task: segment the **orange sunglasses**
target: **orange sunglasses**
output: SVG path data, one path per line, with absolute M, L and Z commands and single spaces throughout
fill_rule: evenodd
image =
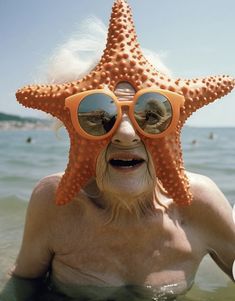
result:
M 105 89 L 90 90 L 76 94 L 65 99 L 65 107 L 69 108 L 73 125 L 78 133 L 85 138 L 95 140 L 104 139 L 114 134 L 122 119 L 122 107 L 128 107 L 128 114 L 132 123 L 138 132 L 147 137 L 152 138 L 159 138 L 164 136 L 175 130 L 179 119 L 180 109 L 184 104 L 185 100 L 183 96 L 173 92 L 165 90 L 152 88 L 146 88 L 138 91 L 131 101 L 119 101 L 113 92 Z

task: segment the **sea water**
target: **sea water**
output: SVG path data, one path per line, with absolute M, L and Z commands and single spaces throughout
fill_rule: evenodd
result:
M 22 237 L 25 213 L 32 189 L 41 178 L 47 175 L 59 172 L 65 169 L 68 161 L 69 141 L 68 136 L 62 128 L 58 138 L 53 130 L 14 130 L 0 131 L 0 291 L 7 278 L 7 273 L 12 265 L 13 265 L 19 250 Z M 184 158 L 186 169 L 192 172 L 203 174 L 213 179 L 223 192 L 233 206 L 235 203 L 235 128 L 194 128 L 186 127 L 182 134 L 182 144 L 184 152 Z M 177 300 L 184 301 L 235 301 L 235 286 L 229 278 L 223 274 L 207 255 L 203 261 L 196 276 L 195 283 L 190 291 L 186 296 L 178 297 Z M 57 296 L 54 300 L 59 300 Z

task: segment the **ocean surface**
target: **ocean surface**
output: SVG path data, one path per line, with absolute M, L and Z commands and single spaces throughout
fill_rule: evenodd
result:
M 59 139 L 53 130 L 0 130 L 0 291 L 6 281 L 7 277 L 7 273 L 14 262 L 18 253 L 22 236 L 25 215 L 27 204 L 32 190 L 36 183 L 44 176 L 64 170 L 67 164 L 69 145 L 69 140 L 63 128 L 59 133 Z M 196 128 L 186 127 L 182 134 L 182 142 L 184 153 L 184 158 L 186 169 L 193 172 L 203 174 L 208 176 L 214 180 L 226 196 L 231 204 L 235 205 L 235 128 Z M 195 280 L 195 284 L 187 295 L 179 298 L 182 301 L 235 301 L 235 284 L 219 270 L 209 257 L 205 257 L 200 267 Z

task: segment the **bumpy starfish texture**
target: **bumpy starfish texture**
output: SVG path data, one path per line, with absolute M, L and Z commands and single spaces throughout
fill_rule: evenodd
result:
M 18 101 L 25 106 L 42 110 L 60 119 L 64 124 L 69 134 L 71 143 L 69 157 L 69 162 L 58 188 L 56 195 L 56 203 L 62 205 L 74 199 L 80 190 L 95 173 L 97 156 L 100 152 L 110 141 L 109 139 L 94 142 L 83 138 L 76 132 L 72 124 L 69 111 L 65 106 L 65 99 L 69 96 L 83 91 L 107 87 L 113 91 L 119 82 L 129 82 L 137 90 L 149 87 L 155 87 L 172 91 L 184 95 L 185 103 L 180 113 L 180 118 L 176 131 L 166 137 L 158 139 L 152 139 L 141 137 L 152 156 L 154 162 L 157 177 L 170 197 L 179 204 L 189 204 L 192 200 L 189 184 L 184 168 L 180 140 L 180 131 L 187 118 L 195 111 L 230 92 L 235 87 L 235 80 L 227 75 L 188 80 L 170 78 L 157 70 L 145 59 L 138 43 L 130 8 L 125 0 L 116 0 L 113 5 L 106 47 L 99 63 L 90 73 L 80 80 L 59 85 L 33 85 L 27 86 L 17 91 L 16 96 Z

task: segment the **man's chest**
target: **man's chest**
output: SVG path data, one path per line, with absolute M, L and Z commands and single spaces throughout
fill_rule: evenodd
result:
M 80 228 L 81 230 L 71 229 L 69 239 L 62 244 L 57 244 L 55 251 L 55 255 L 53 265 L 55 271 L 60 270 L 59 274 L 63 273 L 65 278 L 72 277 L 82 284 L 104 284 L 111 285 L 138 284 L 157 285 L 169 280 L 169 278 L 181 280 L 189 275 L 194 273 L 202 257 L 203 250 L 201 250 L 193 236 L 180 226 L 170 221 L 164 221 L 164 226 L 159 228 L 159 223 L 153 221 L 143 224 L 139 223 L 130 225 L 125 227 L 116 225 L 105 225 L 101 223 L 89 223 Z

